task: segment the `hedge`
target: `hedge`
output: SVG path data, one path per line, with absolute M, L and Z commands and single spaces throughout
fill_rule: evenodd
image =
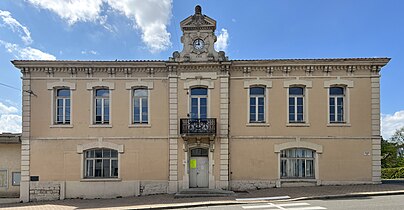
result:
M 382 179 L 393 179 L 404 178 L 404 167 L 398 167 L 396 168 L 383 168 L 381 172 Z

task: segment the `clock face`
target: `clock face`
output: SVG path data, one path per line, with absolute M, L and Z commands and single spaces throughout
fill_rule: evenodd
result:
M 205 44 L 203 40 L 201 39 L 196 39 L 195 41 L 194 39 L 193 46 L 195 50 L 200 50 L 204 48 L 204 44 Z

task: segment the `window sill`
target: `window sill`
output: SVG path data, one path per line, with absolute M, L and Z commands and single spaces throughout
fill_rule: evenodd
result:
M 327 127 L 351 127 L 351 124 L 347 123 L 329 123 L 328 122 Z
M 308 127 L 311 125 L 308 123 L 287 123 L 286 126 L 289 127 Z
M 313 178 L 295 178 L 297 179 L 291 178 L 281 178 L 280 181 L 283 182 L 317 182 L 317 179 Z
M 73 128 L 73 125 L 71 124 L 53 124 L 55 125 L 51 125 L 48 127 L 53 128 Z
M 97 178 L 99 179 L 95 178 L 83 178 L 79 181 L 82 182 L 120 182 L 123 180 L 120 178 Z
M 112 128 L 112 125 L 110 124 L 92 124 L 94 125 L 89 125 L 89 128 Z
M 270 124 L 268 123 L 248 123 L 247 122 L 246 127 L 270 127 Z
M 151 128 L 151 124 L 132 124 L 127 126 L 130 128 Z

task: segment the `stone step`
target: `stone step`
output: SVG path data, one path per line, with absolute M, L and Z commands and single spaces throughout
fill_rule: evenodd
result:
M 217 189 L 196 188 L 190 188 L 192 189 L 181 190 L 180 192 L 176 193 L 174 197 L 176 198 L 180 198 L 199 197 L 220 197 L 233 196 L 236 194 L 232 191 L 229 191 Z

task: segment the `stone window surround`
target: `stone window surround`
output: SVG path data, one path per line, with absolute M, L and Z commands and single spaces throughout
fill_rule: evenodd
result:
M 269 121 L 269 88 L 272 88 L 272 81 L 270 81 L 259 79 L 255 79 L 257 80 L 250 80 L 244 81 L 244 89 L 246 89 L 247 93 L 247 111 L 246 126 L 249 127 L 268 127 L 270 126 Z M 250 91 L 249 91 L 251 87 L 264 87 L 265 89 L 264 113 L 265 120 L 264 118 L 265 123 L 260 123 L 258 122 L 254 123 L 250 123 Z
M 330 127 L 349 127 L 351 126 L 350 121 L 350 111 L 349 107 L 350 103 L 350 88 L 354 88 L 354 82 L 350 80 L 346 80 L 340 79 L 338 77 L 338 79 L 326 81 L 324 82 L 324 86 L 327 90 L 327 126 Z M 330 95 L 329 94 L 329 88 L 332 87 L 343 87 L 345 91 L 344 100 L 344 111 L 343 111 L 345 122 L 341 123 L 331 123 L 329 113 L 330 113 L 329 106 L 330 108 L 329 99 Z
M 90 181 L 88 182 L 95 181 L 121 181 L 121 154 L 124 153 L 124 145 L 114 144 L 115 143 L 100 141 L 101 140 L 98 141 L 85 144 L 81 144 L 77 145 L 77 153 L 81 155 L 80 162 L 81 160 L 81 169 L 80 173 L 81 181 Z M 84 155 L 86 150 L 93 149 L 100 149 L 103 148 L 112 149 L 118 151 L 118 177 L 116 178 L 95 178 L 91 179 L 87 178 L 84 178 L 85 171 L 84 166 L 84 159 L 85 161 Z
M 189 80 L 184 82 L 184 89 L 188 91 L 189 94 L 187 98 L 188 102 L 187 101 L 188 113 L 187 111 L 188 115 L 191 111 L 191 97 L 190 93 L 192 88 L 198 88 L 196 87 L 206 88 L 208 92 L 207 95 L 207 118 L 211 117 L 210 116 L 211 94 L 211 90 L 209 90 L 214 88 L 214 82 L 209 79 L 207 80 L 195 79 L 197 80 Z
M 59 82 L 47 83 L 47 89 L 52 91 L 51 92 L 51 115 L 50 128 L 72 128 L 73 126 L 73 108 L 74 110 L 73 103 L 73 93 L 76 88 L 76 84 L 71 82 L 57 81 Z M 56 92 L 57 90 L 62 88 L 69 88 L 70 90 L 70 124 L 55 124 L 55 120 L 56 116 L 55 110 L 56 103 L 55 105 Z
M 150 107 L 151 103 L 151 91 L 154 87 L 154 85 L 153 81 L 142 81 L 138 80 L 140 81 L 128 82 L 126 83 L 125 88 L 130 91 L 129 92 L 129 105 L 130 109 L 129 122 L 128 127 L 131 128 L 150 128 L 151 126 L 151 111 Z M 133 91 L 138 88 L 145 88 L 147 89 L 148 97 L 148 123 L 146 124 L 134 124 L 133 121 L 133 95 Z
M 281 182 L 284 181 L 298 181 L 307 182 L 315 181 L 320 184 L 319 175 L 319 162 L 318 164 L 319 154 L 323 154 L 323 147 L 324 146 L 313 143 L 301 141 L 298 138 L 297 141 L 284 143 L 280 144 L 275 144 L 274 147 L 274 151 L 277 155 L 278 171 L 277 169 L 278 178 L 276 182 L 276 187 L 281 187 Z M 280 154 L 281 150 L 291 149 L 293 148 L 299 148 L 310 149 L 314 151 L 315 151 L 314 162 L 314 173 L 315 171 L 314 179 L 281 179 L 280 166 L 281 159 Z
M 287 106 L 286 119 L 287 124 L 285 125 L 288 127 L 308 127 L 310 126 L 309 119 L 309 108 L 308 110 L 309 102 L 309 91 L 312 87 L 312 81 L 309 81 L 297 79 L 298 80 L 294 80 L 284 81 L 284 88 L 287 88 L 286 95 L 286 102 Z M 304 88 L 304 97 L 303 101 L 304 111 L 303 118 L 304 116 L 304 123 L 290 123 L 289 120 L 289 88 L 291 87 L 300 87 Z
M 92 128 L 101 128 L 99 127 L 108 128 L 112 128 L 112 111 L 111 113 L 112 107 L 112 90 L 114 90 L 115 84 L 111 82 L 97 81 L 99 82 L 93 82 L 87 83 L 87 90 L 91 91 L 90 96 L 91 94 L 90 101 L 90 105 L 91 109 L 90 114 L 90 123 L 89 127 Z M 110 92 L 109 95 L 109 124 L 95 124 L 95 119 L 94 115 L 95 109 L 94 104 L 95 92 L 94 90 L 99 88 L 108 88 Z

